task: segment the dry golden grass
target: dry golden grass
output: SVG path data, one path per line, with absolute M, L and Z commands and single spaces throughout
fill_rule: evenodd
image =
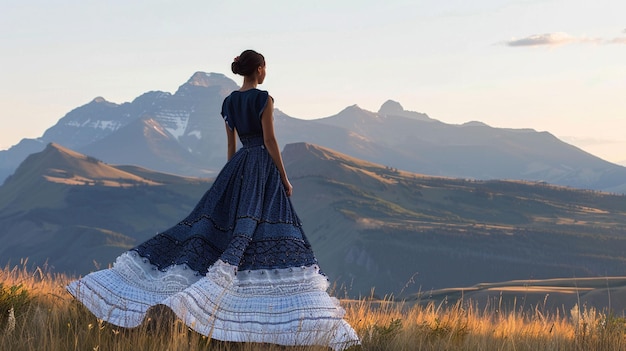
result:
M 501 312 L 496 304 L 480 310 L 468 302 L 451 304 L 411 304 L 398 302 L 363 299 L 342 301 L 347 313 L 346 318 L 362 339 L 362 345 L 352 349 L 363 350 L 479 350 L 491 351 L 592 350 L 615 351 L 626 349 L 626 320 L 601 313 L 591 308 L 576 309 L 550 315 L 539 310 L 523 313 L 519 311 Z M 190 330 L 167 309 L 154 310 L 140 327 L 132 329 L 119 328 L 98 320 L 68 294 L 64 288 L 71 278 L 63 275 L 52 275 L 39 269 L 32 271 L 22 268 L 5 268 L 0 271 L 0 344 L 2 350 L 49 350 L 53 351 L 86 350 L 160 350 L 216 350 L 231 351 L 266 350 L 327 350 L 322 347 L 282 347 L 274 345 L 227 343 L 211 340 Z M 13 308 L 14 328 L 8 311 Z

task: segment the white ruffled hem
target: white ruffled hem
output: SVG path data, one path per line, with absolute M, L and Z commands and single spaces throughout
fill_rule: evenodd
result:
M 80 301 L 99 318 L 121 327 L 135 327 L 141 324 L 148 309 L 158 304 L 167 305 L 191 328 L 202 334 L 218 340 L 240 342 L 260 342 L 284 345 L 328 345 L 337 351 L 359 343 L 358 336 L 343 318 L 345 313 L 338 300 L 325 293 L 329 283 L 316 266 L 266 270 L 237 271 L 236 267 L 219 260 L 209 268 L 206 276 L 202 276 L 185 265 L 174 266 L 164 271 L 159 270 L 134 252 L 127 252 L 118 258 L 113 268 L 92 273 L 83 278 L 68 285 L 67 290 Z

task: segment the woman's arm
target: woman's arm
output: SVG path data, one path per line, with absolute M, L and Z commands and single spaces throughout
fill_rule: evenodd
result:
M 287 177 L 278 145 L 277 141 L 275 137 L 273 122 L 273 99 L 268 95 L 268 101 L 261 118 L 264 140 L 264 144 L 273 161 L 278 169 L 281 177 L 281 180 L 285 189 L 287 196 L 291 196 L 293 189 Z
M 236 151 L 236 137 L 235 130 L 230 128 L 227 123 L 225 123 L 227 138 L 227 160 L 230 160 L 235 153 Z

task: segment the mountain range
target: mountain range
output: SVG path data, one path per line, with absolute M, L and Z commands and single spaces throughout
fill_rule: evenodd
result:
M 437 289 L 519 279 L 542 279 L 558 277 L 600 277 L 624 274 L 626 258 L 626 196 L 551 185 L 545 183 L 508 180 L 482 181 L 417 174 L 363 160 L 323 147 L 307 143 L 291 143 L 283 149 L 283 160 L 295 190 L 292 199 L 322 268 L 334 284 L 336 295 L 369 296 L 374 288 L 376 295 L 408 296 Z M 26 257 L 32 265 L 47 265 L 52 271 L 80 274 L 108 266 L 119 254 L 183 219 L 210 186 L 211 179 L 184 177 L 133 166 L 111 165 L 51 142 L 40 152 L 28 156 L 0 188 L 0 262 L 17 263 Z
M 482 297 L 492 294 L 505 283 L 484 283 L 510 281 L 505 288 L 512 300 L 528 295 L 528 285 L 579 284 L 577 278 L 589 277 L 586 293 L 591 300 L 602 294 L 602 277 L 623 274 L 626 248 L 626 200 L 626 168 L 597 158 L 546 133 L 527 129 L 500 129 L 476 121 L 460 125 L 442 123 L 421 112 L 406 111 L 398 102 L 386 101 L 376 113 L 352 105 L 330 117 L 305 121 L 275 110 L 275 128 L 295 192 L 292 198 L 322 267 L 335 285 L 335 294 L 353 297 L 371 295 L 417 296 L 444 300 L 453 295 Z M 219 113 L 223 98 L 239 86 L 222 74 L 197 72 L 174 93 L 150 91 L 127 103 L 115 104 L 100 97 L 69 112 L 39 138 L 25 139 L 8 150 L 0 151 L 0 179 L 6 179 L 0 190 L 0 261 L 16 264 L 26 257 L 32 265 L 46 265 L 54 271 L 80 275 L 109 265 L 117 255 L 183 219 L 210 185 L 211 179 L 226 161 L 224 127 Z M 583 297 L 579 290 L 561 286 L 547 289 L 565 297 L 552 301 L 555 305 Z M 617 277 L 613 294 L 626 297 L 626 284 Z M 538 302 L 545 291 L 533 290 Z
M 626 168 L 603 160 L 562 141 L 547 132 L 539 132 L 529 129 L 511 129 L 493 128 L 480 122 L 471 122 L 461 125 L 446 124 L 421 113 L 405 110 L 399 103 L 390 100 L 384 103 L 377 112 L 366 111 L 356 105 L 348 107 L 333 116 L 312 120 L 305 120 L 292 117 L 275 109 L 276 132 L 281 148 L 290 143 L 305 142 L 329 148 L 365 160 L 412 172 L 433 175 L 482 180 L 507 179 L 538 181 L 579 188 L 621 193 L 626 192 Z M 7 178 L 28 155 L 43 150 L 48 143 L 55 143 L 111 164 L 131 164 L 159 171 L 187 176 L 211 177 L 225 162 L 226 154 L 224 126 L 219 114 L 224 97 L 238 88 L 236 83 L 222 74 L 197 72 L 173 94 L 159 91 L 147 92 L 130 102 L 119 104 L 111 103 L 100 97 L 69 112 L 39 138 L 23 140 L 8 150 L 0 151 L 0 179 Z

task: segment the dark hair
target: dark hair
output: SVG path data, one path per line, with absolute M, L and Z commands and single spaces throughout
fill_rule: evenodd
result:
M 231 65 L 231 69 L 233 73 L 238 74 L 243 76 L 247 76 L 251 75 L 256 71 L 259 66 L 265 66 L 265 61 L 264 56 L 257 52 L 253 50 L 245 50 L 238 56 L 234 60 Z

